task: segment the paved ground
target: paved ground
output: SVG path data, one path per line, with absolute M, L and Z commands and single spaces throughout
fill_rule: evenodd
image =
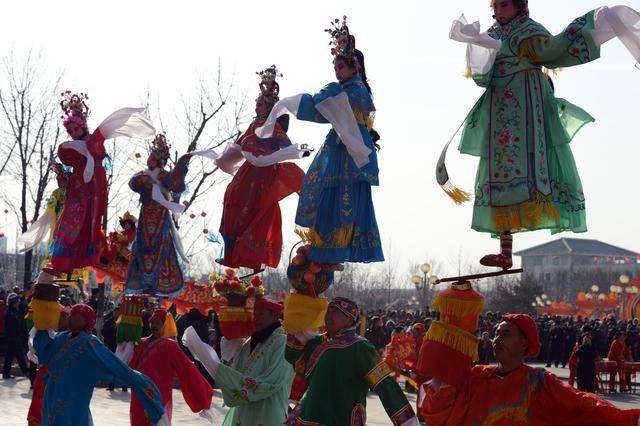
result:
M 1 403 L 0 416 L 0 426 L 11 426 L 24 425 L 31 396 L 28 379 L 18 378 L 14 380 L 0 380 L 0 399 Z M 129 425 L 128 414 L 130 393 L 124 393 L 120 391 L 109 392 L 104 389 L 95 389 L 91 405 L 95 426 L 108 426 Z M 206 421 L 191 413 L 185 403 L 180 392 L 175 390 L 174 395 L 173 425 L 206 425 Z M 368 420 L 367 424 L 377 426 L 390 424 L 382 406 L 376 396 L 371 394 L 368 399 Z M 640 408 L 640 395 L 611 395 L 606 399 L 623 408 Z M 214 399 L 215 426 L 221 424 L 227 409 L 222 406 L 220 394 L 217 390 Z M 552 372 L 562 378 L 568 377 L 568 370 L 550 368 Z M 415 395 L 408 394 L 411 404 L 415 407 Z

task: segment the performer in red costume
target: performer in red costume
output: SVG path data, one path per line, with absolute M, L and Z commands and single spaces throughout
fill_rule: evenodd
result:
M 127 211 L 123 216 L 119 218 L 119 223 L 122 229 L 121 231 L 117 231 L 112 232 L 108 235 L 106 243 L 101 256 L 101 263 L 108 265 L 115 261 L 128 265 L 129 259 L 131 256 L 131 252 L 130 247 L 135 239 L 136 231 L 137 219 Z
M 627 375 L 625 371 L 625 363 L 627 359 L 631 360 L 630 352 L 625 343 L 627 337 L 622 332 L 618 332 L 615 336 L 608 353 L 607 358 L 611 361 L 616 361 L 617 366 L 616 372 L 610 374 L 609 387 L 609 391 L 615 392 L 615 380 L 617 374 L 620 381 L 620 392 L 628 391 L 628 386 Z
M 158 388 L 162 396 L 162 403 L 170 421 L 172 413 L 172 394 L 174 377 L 178 377 L 185 402 L 195 413 L 210 409 L 213 392 L 212 388 L 196 367 L 180 348 L 178 344 L 173 338 L 177 335 L 175 323 L 171 315 L 165 309 L 158 309 L 152 315 L 150 319 L 151 336 L 142 339 L 140 343 L 134 350 L 134 355 L 129 364 L 130 367 L 148 376 Z M 130 416 L 131 426 L 151 426 L 150 421 L 138 399 L 133 395 L 131 401 Z
M 132 137 L 150 137 L 156 132 L 150 121 L 143 114 L 144 108 L 124 108 L 115 112 L 105 119 L 93 133 L 89 132 L 87 121 L 89 110 L 86 102 L 88 98 L 83 92 L 79 95 L 66 91 L 61 102 L 64 118 L 63 124 L 72 140 L 62 143 L 58 149 L 58 157 L 62 163 L 73 168 L 66 187 L 66 199 L 63 210 L 56 225 L 51 248 L 51 267 L 49 271 L 54 274 L 69 273 L 74 269 L 98 264 L 104 237 L 101 229 L 108 192 L 105 171 L 102 162 L 106 155 L 104 144 L 105 139 L 121 136 Z
M 466 382 L 457 389 L 434 378 L 422 386 L 418 402 L 420 414 L 429 425 L 564 425 L 638 425 L 640 410 L 622 410 L 593 394 L 575 390 L 544 369 L 530 367 L 523 364 L 523 359 L 536 357 L 540 349 L 537 327 L 534 320 L 526 314 L 510 314 L 503 317 L 493 341 L 493 349 L 499 365 L 479 365 L 469 370 Z
M 287 136 L 288 116 L 284 116 L 279 120 L 271 137 L 264 139 L 257 138 L 254 130 L 263 124 L 278 99 L 279 86 L 275 79 L 279 75 L 275 65 L 258 73 L 261 78 L 260 88 L 261 94 L 256 100 L 256 117 L 242 137 L 236 142 L 230 145 L 216 162 L 221 169 L 229 173 L 233 173 L 238 162 L 245 159 L 226 189 L 223 204 L 223 209 L 220 232 L 224 239 L 225 246 L 224 257 L 218 262 L 232 268 L 245 267 L 257 270 L 262 269 L 264 265 L 274 268 L 279 264 L 282 248 L 282 222 L 279 201 L 294 193 L 299 193 L 305 173 L 295 164 L 281 161 L 307 156 L 309 152 L 292 144 Z

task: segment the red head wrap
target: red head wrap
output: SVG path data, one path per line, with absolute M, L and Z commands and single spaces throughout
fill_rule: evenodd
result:
M 88 333 L 92 333 L 94 329 L 95 323 L 96 318 L 94 310 L 89 305 L 83 304 L 75 304 L 71 309 L 71 315 L 77 313 L 81 315 L 85 318 L 86 324 L 84 330 Z
M 518 327 L 528 341 L 528 347 L 524 358 L 534 358 L 539 354 L 541 346 L 536 323 L 531 316 L 524 314 L 506 314 L 500 320 L 512 323 Z
M 155 318 L 160 318 L 163 322 L 164 323 L 166 321 L 167 317 L 167 311 L 163 309 L 156 309 L 151 316 L 149 320 L 150 321 L 151 321 Z
M 259 297 L 255 299 L 254 309 L 262 309 L 269 310 L 275 312 L 279 312 L 277 313 L 283 312 L 284 308 L 283 304 L 267 298 L 265 297 Z

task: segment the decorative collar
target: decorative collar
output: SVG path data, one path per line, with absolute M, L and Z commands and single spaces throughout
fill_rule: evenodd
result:
M 271 325 L 261 330 L 254 333 L 250 338 L 250 350 L 252 353 L 257 345 L 266 342 L 273 333 L 276 330 L 282 325 L 278 320 Z
M 337 333 L 332 337 L 330 337 L 326 335 L 327 340 L 331 341 L 332 340 L 340 339 L 345 337 L 349 337 L 354 335 L 357 334 L 356 330 L 357 326 L 352 326 L 354 327 L 347 328 L 342 330 Z
M 527 21 L 529 20 L 529 13 L 521 13 L 510 21 L 509 23 L 503 25 L 496 21 L 493 26 L 488 30 L 488 34 L 494 39 L 505 40 L 516 30 Z

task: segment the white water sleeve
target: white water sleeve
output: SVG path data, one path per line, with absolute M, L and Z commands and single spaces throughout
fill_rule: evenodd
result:
M 223 171 L 231 175 L 234 175 L 244 158 L 242 154 L 241 149 L 235 142 L 229 142 L 226 146 L 222 154 L 215 160 L 215 164 Z
M 138 137 L 143 138 L 155 136 L 156 131 L 154 126 L 150 119 L 144 115 L 145 108 L 132 108 L 128 107 L 117 110 L 108 116 L 98 127 L 98 129 L 105 139 L 120 137 Z
M 297 144 L 293 144 L 280 149 L 270 154 L 257 157 L 250 153 L 242 151 L 242 154 L 246 160 L 254 166 L 259 167 L 266 167 L 285 161 L 303 158 L 304 153 L 310 151 L 307 149 L 301 149 Z
M 31 249 L 43 241 L 53 225 L 53 216 L 46 210 L 28 229 L 25 233 L 18 237 L 17 245 L 22 246 L 19 251 L 22 253 Z
M 134 346 L 133 342 L 122 342 L 117 345 L 115 355 L 123 362 L 128 365 L 133 357 L 134 353 Z
M 200 338 L 194 328 L 190 325 L 185 331 L 182 338 L 182 342 L 189 350 L 196 360 L 200 361 L 213 378 L 214 377 L 220 364 L 220 360 L 212 347 L 204 343 Z
M 278 118 L 285 114 L 290 113 L 297 117 L 299 107 L 303 94 L 300 94 L 281 99 L 274 105 L 267 119 L 263 125 L 255 129 L 256 136 L 260 138 L 268 138 L 272 136 Z
M 242 338 L 232 339 L 230 340 L 223 336 L 220 342 L 220 348 L 222 360 L 227 364 L 231 364 L 236 357 L 239 353 L 245 343 L 246 339 Z
M 352 158 L 357 167 L 361 168 L 369 163 L 369 156 L 372 151 L 365 144 L 359 127 L 357 123 L 351 107 L 347 93 L 342 92 L 337 95 L 323 100 L 315 105 L 316 109 L 321 113 L 323 117 L 329 121 Z
M 463 14 L 461 17 L 453 22 L 449 35 L 450 39 L 467 44 L 466 60 L 468 69 L 474 74 L 485 74 L 489 72 L 493 66 L 497 54 L 501 47 L 501 41 L 492 38 L 485 32 L 480 34 L 480 24 L 476 21 L 470 25 Z
M 640 63 L 640 13 L 632 8 L 625 6 L 615 6 L 613 7 L 603 7 L 595 11 L 595 28 L 592 34 L 593 41 L 599 46 L 616 37 L 621 41 L 635 59 L 637 63 Z

